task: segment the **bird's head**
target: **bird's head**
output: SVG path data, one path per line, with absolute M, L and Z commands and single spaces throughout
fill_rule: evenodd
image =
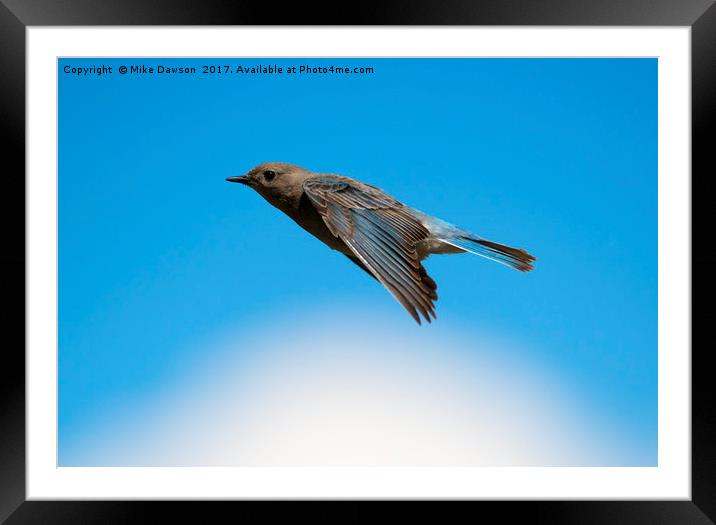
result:
M 302 185 L 306 178 L 310 175 L 309 171 L 291 164 L 280 162 L 269 162 L 258 165 L 242 176 L 228 177 L 226 181 L 239 183 L 251 187 L 273 205 L 282 208 L 300 199 L 303 189 Z

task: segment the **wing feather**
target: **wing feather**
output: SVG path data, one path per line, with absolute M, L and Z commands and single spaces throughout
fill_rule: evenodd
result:
M 419 324 L 422 317 L 429 322 L 436 317 L 433 300 L 437 300 L 436 285 L 420 263 L 416 248 L 417 243 L 428 238 L 430 234 L 420 221 L 408 212 L 402 204 L 379 189 L 348 178 L 335 175 L 321 175 L 304 181 L 304 191 L 323 219 L 331 233 L 342 240 L 365 266 L 386 288 Z

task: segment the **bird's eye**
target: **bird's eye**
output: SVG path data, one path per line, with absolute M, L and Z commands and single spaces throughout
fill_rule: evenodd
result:
M 270 182 L 271 181 L 275 178 L 276 174 L 276 172 L 272 170 L 265 170 L 264 172 L 263 170 L 263 175 L 266 181 Z

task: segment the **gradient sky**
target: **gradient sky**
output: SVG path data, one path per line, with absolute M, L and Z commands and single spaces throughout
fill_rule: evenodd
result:
M 299 359 L 311 346 L 307 325 L 336 339 L 331 368 L 312 367 L 339 378 L 354 361 L 337 359 L 343 345 L 359 350 L 362 339 L 373 342 L 360 363 L 394 367 L 395 378 L 382 380 L 401 389 L 401 372 L 420 362 L 453 366 L 474 350 L 500 370 L 502 392 L 520 389 L 523 368 L 545 380 L 534 391 L 569 404 L 569 427 L 610 445 L 567 464 L 656 465 L 657 456 L 657 59 L 59 59 L 59 465 L 153 464 L 146 457 L 111 443 L 124 427 L 167 446 L 173 432 L 151 432 L 160 406 L 163 414 L 187 414 L 187 391 L 200 392 L 215 373 L 230 385 L 250 380 L 256 359 Z M 526 275 L 469 254 L 431 257 L 425 267 L 439 284 L 436 322 L 418 327 L 391 295 L 341 255 L 326 248 L 250 190 L 223 180 L 265 161 L 287 161 L 315 171 L 340 173 L 377 185 L 405 203 L 498 242 L 526 248 L 538 258 L 535 271 Z M 375 67 L 371 75 L 118 75 L 115 70 L 122 64 L 197 66 L 212 64 L 342 65 Z M 64 75 L 63 67 L 112 64 L 115 74 L 98 76 Z M 499 409 L 516 424 L 532 416 L 518 402 Z M 384 363 L 376 343 L 399 352 Z M 285 337 L 282 353 L 271 354 L 277 335 Z M 352 394 L 371 381 L 370 374 L 354 382 Z

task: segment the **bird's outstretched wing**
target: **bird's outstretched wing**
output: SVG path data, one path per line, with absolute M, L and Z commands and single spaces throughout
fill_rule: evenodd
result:
M 420 314 L 429 322 L 436 316 L 433 301 L 437 300 L 437 285 L 427 274 L 420 262 L 416 249 L 416 244 L 428 238 L 430 234 L 418 219 L 412 216 L 402 204 L 379 189 L 348 178 L 335 175 L 323 175 L 305 180 L 303 187 L 306 194 L 321 216 L 331 233 L 342 240 L 368 269 L 404 307 L 420 325 Z

